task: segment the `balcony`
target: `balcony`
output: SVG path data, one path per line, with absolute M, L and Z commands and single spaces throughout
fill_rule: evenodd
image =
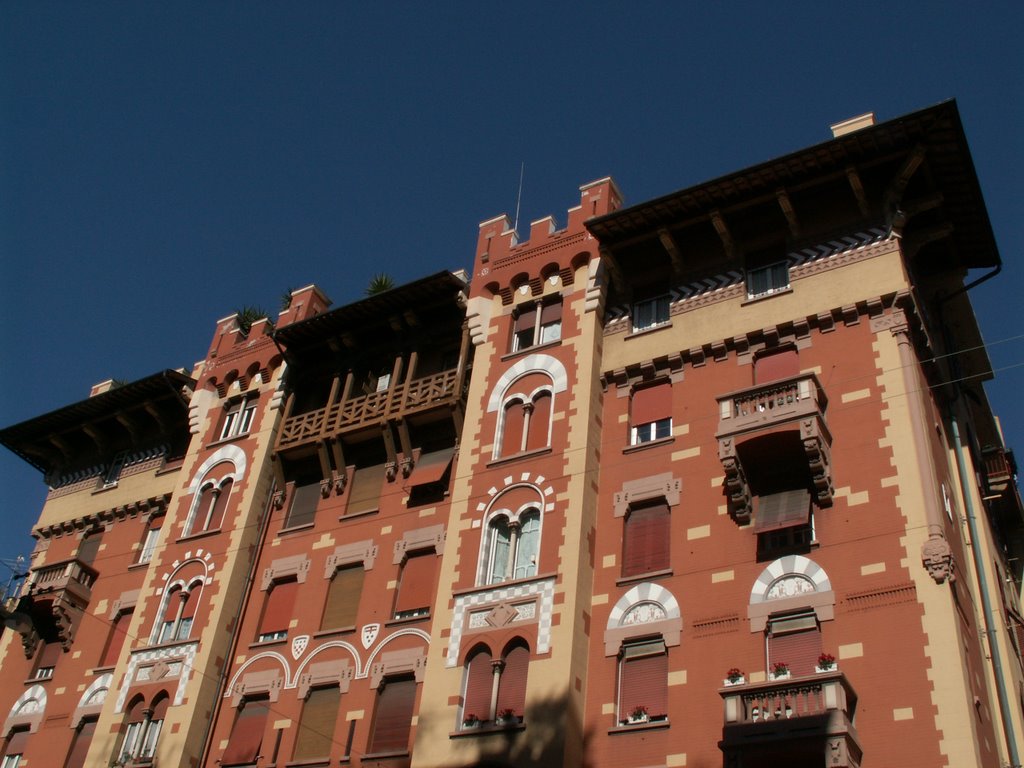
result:
M 91 589 L 98 575 L 97 571 L 77 559 L 73 559 L 43 566 L 35 570 L 28 594 L 35 596 L 64 593 L 69 597 L 84 606 L 88 603 L 91 597 Z
M 726 764 L 738 766 L 769 764 L 776 759 L 785 759 L 786 765 L 855 768 L 860 765 L 862 750 L 854 724 L 857 695 L 843 673 L 833 670 L 799 678 L 731 686 L 718 690 L 724 702 L 723 736 L 720 746 L 726 756 Z
M 1004 491 L 1017 474 L 1017 470 L 1013 452 L 997 446 L 989 446 L 982 450 L 985 477 L 988 493 L 1000 493 Z
M 33 655 L 40 639 L 40 632 L 53 632 L 57 640 L 67 648 L 71 645 L 79 623 L 91 599 L 91 590 L 98 576 L 97 571 L 77 558 L 45 565 L 32 571 L 32 577 L 18 605 L 17 611 L 12 617 L 22 617 L 14 627 L 22 636 L 23 649 L 29 658 Z
M 806 463 L 817 504 L 823 507 L 831 506 L 833 491 L 830 464 L 831 435 L 825 419 L 828 398 L 815 374 L 802 374 L 718 396 L 719 422 L 716 435 L 719 443 L 719 456 L 725 471 L 725 483 L 730 502 L 730 513 L 739 524 L 749 522 L 752 513 L 751 460 L 758 453 L 770 455 L 773 460 L 794 460 Z M 786 457 L 789 448 L 795 448 L 798 455 Z
M 284 422 L 278 442 L 278 451 L 315 442 L 340 433 L 356 431 L 389 419 L 399 419 L 442 405 L 455 404 L 460 398 L 458 368 L 445 371 L 398 384 L 384 391 L 357 396 L 308 412 L 288 417 Z

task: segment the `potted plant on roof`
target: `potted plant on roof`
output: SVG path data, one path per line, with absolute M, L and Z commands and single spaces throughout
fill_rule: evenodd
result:
M 737 668 L 733 667 L 727 671 L 724 681 L 725 686 L 741 685 L 745 683 L 745 677 L 743 672 Z
M 834 671 L 837 667 L 835 658 L 833 655 L 826 653 L 822 653 L 818 658 L 815 671 L 819 673 Z
M 780 661 L 772 663 L 772 679 L 777 680 L 786 679 L 790 679 L 790 669 L 788 663 Z

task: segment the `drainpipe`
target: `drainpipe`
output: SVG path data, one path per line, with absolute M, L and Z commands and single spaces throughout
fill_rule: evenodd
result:
M 978 526 L 970 490 L 973 479 L 967 469 L 956 417 L 951 407 L 949 413 L 959 478 L 962 487 L 966 514 L 971 540 L 971 548 L 978 580 L 986 626 L 985 633 L 988 639 L 1000 705 L 1000 714 L 1006 737 L 1011 768 L 1019 768 L 1021 764 L 1012 724 L 1009 716 L 1010 706 L 1004 679 L 1001 656 L 994 629 L 995 622 L 984 564 L 983 554 L 980 550 Z

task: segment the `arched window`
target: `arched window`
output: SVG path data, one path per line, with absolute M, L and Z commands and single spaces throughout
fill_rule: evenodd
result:
M 507 645 L 500 659 L 493 659 L 490 649 L 483 643 L 472 649 L 467 656 L 465 667 L 461 724 L 462 728 L 474 728 L 480 725 L 499 721 L 503 724 L 522 721 L 525 709 L 526 691 L 530 653 L 529 646 L 519 637 Z
M 164 609 L 154 641 L 158 643 L 167 643 L 185 639 L 189 637 L 201 591 L 202 583 L 201 579 L 191 583 L 187 587 L 175 586 L 167 594 L 164 605 Z
M 549 374 L 533 371 L 517 379 L 509 385 L 503 396 L 503 403 L 499 415 L 494 452 L 496 458 L 504 458 L 525 452 L 543 449 L 550 445 L 553 404 L 553 384 Z
M 495 514 L 489 521 L 485 535 L 484 550 L 485 561 L 482 570 L 484 583 L 499 583 L 512 579 L 526 578 L 536 575 L 540 540 L 540 514 L 538 509 L 531 507 L 514 516 L 504 511 Z
M 130 705 L 126 719 L 127 726 L 120 753 L 120 759 L 126 763 L 142 761 L 151 761 L 155 754 L 159 736 L 169 703 L 169 698 L 166 692 L 161 692 L 152 700 L 152 705 L 148 706 L 144 698 L 139 695 Z
M 232 463 L 220 462 L 203 479 L 194 495 L 193 505 L 187 520 L 184 535 L 187 536 L 217 530 L 222 526 L 234 480 Z

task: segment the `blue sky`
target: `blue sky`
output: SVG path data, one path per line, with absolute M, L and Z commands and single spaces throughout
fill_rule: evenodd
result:
M 958 103 L 1005 267 L 1002 275 L 972 293 L 998 378 L 988 389 L 1012 447 L 1024 441 L 1024 418 L 1017 393 L 1024 388 L 1024 328 L 1018 312 L 1022 279 L 1024 144 L 1024 7 L 1019 2 L 703 3 L 492 3 L 6 2 L 0 5 L 0 404 L 0 425 L 10 425 L 86 397 L 92 384 L 107 378 L 135 379 L 168 367 L 189 367 L 204 355 L 217 321 L 245 303 L 275 311 L 282 291 L 315 282 L 339 305 L 357 299 L 373 273 L 386 270 L 401 282 L 443 269 L 470 268 L 478 222 L 514 210 L 521 162 L 525 164 L 520 225 L 552 213 L 562 225 L 581 184 L 611 174 L 632 204 L 828 139 L 830 123 L 871 110 L 882 121 L 954 97 Z M 0 559 L 24 553 L 46 489 L 36 470 L 3 450 Z

